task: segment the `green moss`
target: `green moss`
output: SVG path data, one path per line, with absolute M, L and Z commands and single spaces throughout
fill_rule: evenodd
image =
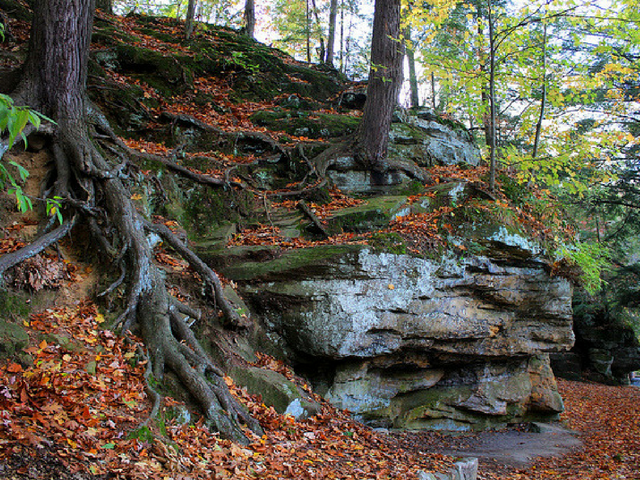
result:
M 193 85 L 193 74 L 190 69 L 192 61 L 191 57 L 175 55 L 167 55 L 133 45 L 121 43 L 115 47 L 119 64 L 122 70 L 130 76 L 145 82 L 165 98 L 171 98 L 182 93 Z
M 363 204 L 357 206 L 339 210 L 334 215 L 327 219 L 327 226 L 330 232 L 353 232 L 360 233 L 387 227 L 406 203 L 406 197 L 402 196 L 382 196 L 369 199 Z
M 127 439 L 136 439 L 146 443 L 150 443 L 154 442 L 155 438 L 153 434 L 149 428 L 145 425 L 138 428 L 132 431 L 127 435 Z
M 0 357 L 13 357 L 19 354 L 21 350 L 28 346 L 29 338 L 25 330 L 19 325 L 15 323 L 0 320 Z
M 251 121 L 260 126 L 264 126 L 272 130 L 282 131 L 292 135 L 309 137 L 310 138 L 333 138 L 340 137 L 354 132 L 357 128 L 360 122 L 359 118 L 345 115 L 329 114 L 316 114 L 312 112 L 293 110 L 278 109 L 271 111 L 260 111 L 251 116 Z
M 371 236 L 369 243 L 374 249 L 376 251 L 401 255 L 402 254 L 406 254 L 407 250 L 405 241 L 400 235 L 394 232 L 384 233 L 382 231 Z
M 291 279 L 300 274 L 307 278 L 312 274 L 320 275 L 335 267 L 335 259 L 345 255 L 357 254 L 363 247 L 358 245 L 331 245 L 310 248 L 291 250 L 283 253 L 280 257 L 267 261 L 252 261 L 232 264 L 222 269 L 223 274 L 229 279 L 241 281 L 276 278 L 286 278 Z M 313 265 L 313 271 L 308 270 Z
M 8 291 L 0 289 L 0 319 L 6 319 L 10 318 L 19 319 L 27 319 L 31 311 L 32 305 L 30 305 L 30 297 L 22 293 L 12 293 Z

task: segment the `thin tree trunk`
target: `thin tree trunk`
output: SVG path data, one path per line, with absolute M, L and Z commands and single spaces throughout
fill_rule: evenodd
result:
M 312 8 L 316 23 L 318 36 L 319 36 L 320 49 L 318 53 L 319 57 L 319 63 L 323 63 L 325 60 L 325 55 L 326 55 L 324 39 L 322 32 L 321 24 L 317 7 L 316 0 L 311 0 L 312 4 Z
M 310 21 L 310 0 L 306 0 L 306 14 L 305 12 L 306 18 L 305 17 L 306 25 L 306 50 L 307 62 L 311 64 L 311 42 L 310 38 L 311 34 Z
M 489 148 L 490 152 L 490 171 L 489 190 L 495 190 L 496 166 L 496 108 L 495 104 L 496 100 L 495 91 L 495 54 L 494 21 L 492 9 L 492 1 L 488 0 L 488 13 L 490 57 L 489 99 L 490 105 L 490 120 L 489 124 L 490 140 Z
M 437 112 L 436 92 L 435 83 L 435 76 L 433 72 L 431 72 L 431 87 L 432 107 L 435 113 L 436 110 Z
M 344 0 L 341 0 L 340 17 L 340 65 L 339 69 L 343 74 L 345 72 L 344 57 L 345 50 L 344 37 Z
M 405 29 L 405 39 L 407 43 L 406 54 L 408 62 L 409 74 L 410 96 L 411 108 L 418 108 L 420 105 L 416 70 L 415 51 L 411 38 L 411 29 L 408 25 Z
M 535 137 L 532 154 L 532 160 L 537 157 L 541 133 L 542 125 L 545 113 L 547 92 L 546 79 L 546 54 L 547 32 L 546 23 L 543 27 L 542 63 L 542 92 L 540 104 L 540 110 L 538 120 L 536 126 Z
M 331 0 L 330 3 L 329 26 L 328 36 L 327 43 L 327 49 L 325 62 L 330 65 L 333 65 L 334 58 L 335 36 L 338 4 L 338 0 Z
M 400 86 L 402 82 L 403 44 L 400 40 L 400 16 L 401 0 L 376 0 L 374 17 L 371 56 L 371 67 L 367 91 L 367 100 L 365 104 L 362 121 L 357 132 L 357 156 L 364 166 L 372 171 L 372 182 L 377 183 L 384 183 L 383 175 L 388 169 L 387 152 L 389 133 L 394 109 L 396 105 Z
M 490 112 L 491 108 L 490 103 L 490 96 L 488 83 L 485 78 L 487 68 L 486 61 L 482 45 L 477 48 L 479 68 L 481 81 L 481 104 L 483 109 L 482 116 L 482 125 L 485 137 L 485 142 L 488 148 L 490 148 L 491 142 L 491 129 Z M 479 16 L 477 19 L 477 33 L 479 38 L 483 38 L 484 34 L 483 25 Z
M 254 38 L 255 30 L 256 17 L 255 16 L 255 0 L 246 0 L 245 5 L 244 16 L 246 33 L 249 37 Z
M 187 10 L 185 25 L 185 35 L 187 39 L 190 39 L 195 27 L 194 23 L 197 0 L 189 0 Z

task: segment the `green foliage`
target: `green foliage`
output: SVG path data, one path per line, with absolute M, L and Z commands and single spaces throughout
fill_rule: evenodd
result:
M 580 271 L 579 277 L 582 285 L 588 293 L 593 294 L 597 292 L 602 288 L 603 282 L 601 275 L 604 269 L 610 266 L 610 253 L 607 247 L 598 243 L 581 243 L 580 242 L 570 245 L 564 244 L 559 246 L 552 256 L 559 262 L 563 260 L 567 262 L 570 266 L 578 267 Z
M 227 57 L 226 60 L 227 63 L 232 66 L 238 67 L 247 72 L 254 75 L 260 72 L 260 66 L 254 63 L 251 63 L 251 60 L 245 53 L 238 51 L 231 52 L 231 57 Z
M 0 145 L 0 160 L 2 160 L 4 153 L 12 147 L 20 134 L 26 147 L 27 139 L 24 133 L 24 129 L 30 123 L 38 130 L 43 120 L 54 122 L 45 116 L 26 107 L 15 106 L 12 98 L 6 95 L 0 94 L 0 135 L 8 132 L 8 140 L 6 146 Z M 5 163 L 0 162 L 0 189 L 7 189 L 9 194 L 15 196 L 18 210 L 23 213 L 33 209 L 32 201 L 24 192 L 20 183 L 24 183 L 30 174 L 25 168 L 13 161 L 9 161 Z M 58 219 L 62 224 L 62 218 L 60 211 L 59 199 L 47 200 L 47 211 L 57 215 Z M 17 172 L 19 183 L 14 175 L 8 167 L 13 167 Z
M 15 106 L 12 98 L 4 94 L 0 94 L 0 134 L 9 133 L 8 144 L 8 150 L 13 146 L 18 135 L 21 135 L 26 146 L 27 140 L 23 132 L 26 126 L 30 123 L 37 129 L 41 126 L 42 119 L 51 121 L 45 116 L 26 107 L 21 107 Z M 0 160 L 5 152 L 0 149 Z
M 153 434 L 149 428 L 145 425 L 138 428 L 132 431 L 127 435 L 127 439 L 136 439 L 146 443 L 153 443 L 155 438 Z M 102 447 L 105 448 L 107 447 Z

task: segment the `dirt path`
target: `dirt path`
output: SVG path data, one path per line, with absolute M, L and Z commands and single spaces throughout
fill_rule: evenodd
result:
M 539 424 L 539 432 L 532 431 L 528 432 L 513 430 L 494 432 L 484 432 L 470 436 L 458 438 L 454 437 L 438 453 L 458 457 L 477 457 L 481 465 L 485 463 L 496 463 L 521 468 L 527 466 L 540 457 L 557 457 L 567 453 L 574 448 L 580 447 L 582 443 L 575 432 L 570 431 L 559 424 Z

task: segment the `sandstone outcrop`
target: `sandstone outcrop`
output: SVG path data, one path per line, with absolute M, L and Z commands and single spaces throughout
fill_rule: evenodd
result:
M 331 246 L 289 251 L 261 261 L 232 260 L 222 272 L 235 281 L 252 310 L 262 315 L 269 335 L 327 399 L 374 425 L 399 428 L 477 429 L 530 419 L 552 418 L 563 409 L 547 354 L 570 348 L 573 342 L 571 301 L 572 289 L 567 280 L 550 277 L 532 254 L 512 256 L 514 246 L 496 240 L 492 248 L 493 255 L 457 257 L 447 253 L 436 259 L 379 252 L 363 246 Z

